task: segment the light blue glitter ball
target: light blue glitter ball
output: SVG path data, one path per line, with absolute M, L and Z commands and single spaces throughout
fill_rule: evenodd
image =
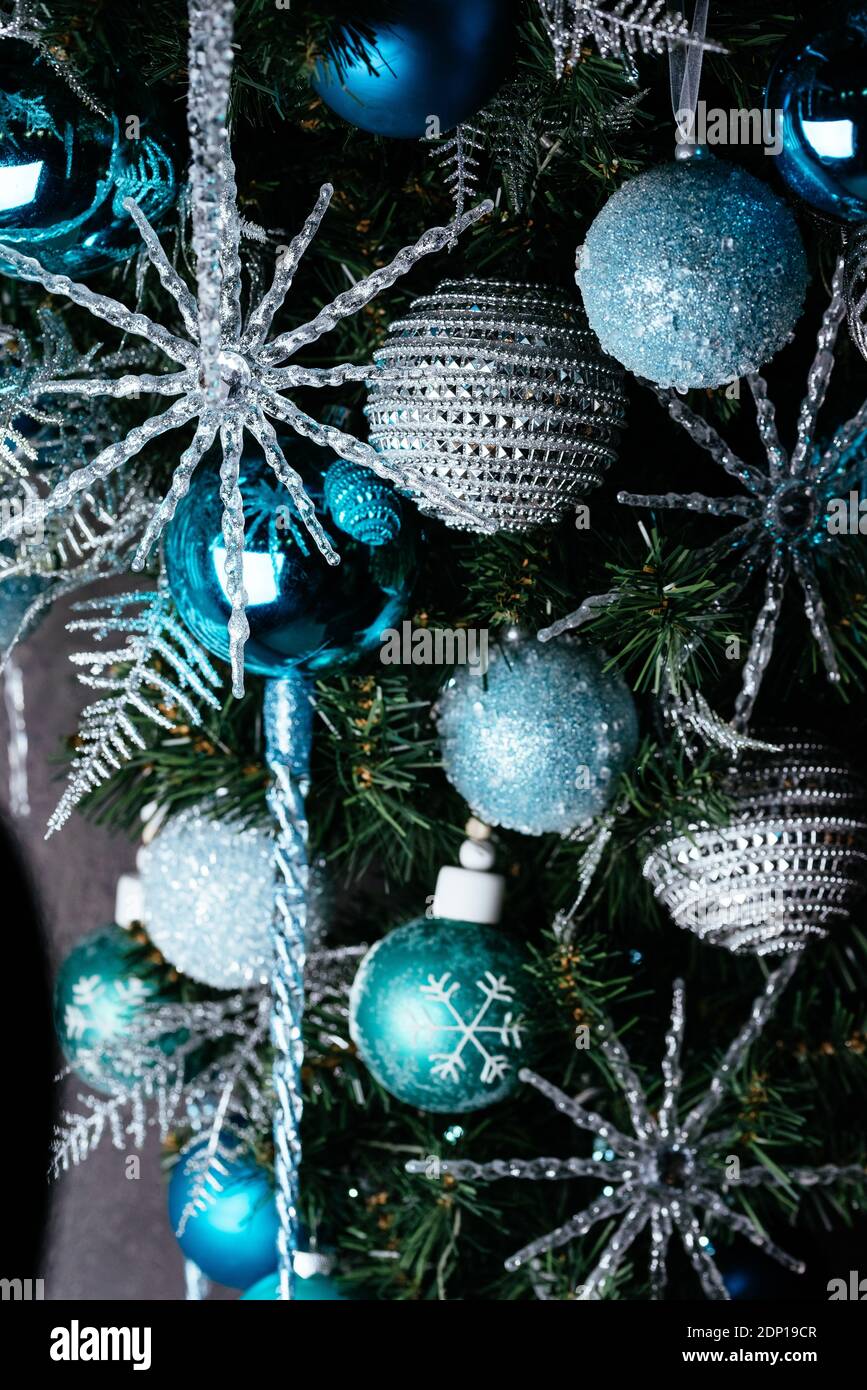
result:
M 794 217 L 786 205 L 751 174 L 702 152 L 700 156 L 650 170 L 624 184 L 596 217 L 578 254 L 577 280 L 590 322 L 604 350 L 637 375 L 663 386 L 712 388 L 757 370 L 787 342 L 803 307 L 808 277 L 806 257 Z
M 610 803 L 619 775 L 630 763 L 638 742 L 637 714 L 627 686 L 618 675 L 604 672 L 601 656 L 567 641 L 542 644 L 534 637 L 512 638 L 491 649 L 489 668 L 485 679 L 468 667 L 458 669 L 439 702 L 437 714 L 445 773 L 479 818 L 490 824 L 534 835 L 552 832 L 565 834 L 590 820 Z
M 270 930 L 273 913 L 273 840 L 266 831 L 226 821 L 215 821 L 193 808 L 168 820 L 154 840 L 139 853 L 145 921 L 149 937 L 171 964 L 191 978 L 219 989 L 247 988 L 267 981 L 270 975 L 271 953 Z

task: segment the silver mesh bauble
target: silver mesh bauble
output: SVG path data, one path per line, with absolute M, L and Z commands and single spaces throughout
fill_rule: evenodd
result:
M 560 520 L 583 494 L 597 485 L 613 460 L 625 414 L 622 368 L 604 355 L 578 301 L 553 288 L 502 281 L 469 279 L 444 281 L 434 294 L 416 300 L 374 355 L 377 371 L 368 382 L 369 439 L 379 453 L 405 473 L 408 491 L 423 512 L 466 530 L 468 524 L 445 513 L 426 493 L 426 482 L 434 480 L 500 530 L 521 531 Z
M 738 807 L 730 823 L 718 826 L 699 821 L 680 833 L 668 826 L 656 836 L 642 871 L 678 925 L 692 930 L 700 938 L 734 952 L 764 955 L 801 951 L 811 939 L 825 937 L 829 925 L 846 915 L 867 888 L 867 787 L 842 756 L 823 743 L 795 740 L 778 744 L 780 752 L 748 755 L 729 775 L 727 789 Z

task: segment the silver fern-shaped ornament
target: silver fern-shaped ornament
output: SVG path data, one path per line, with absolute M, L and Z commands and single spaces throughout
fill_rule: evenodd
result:
M 175 710 L 185 724 L 199 725 L 201 721 L 200 704 L 219 710 L 220 703 L 213 691 L 221 684 L 218 674 L 177 615 L 164 577 L 156 591 L 135 592 L 95 599 L 76 605 L 77 611 L 94 615 L 75 619 L 67 625 L 70 632 L 87 632 L 97 643 L 114 634 L 123 637 L 121 646 L 71 654 L 71 662 L 82 669 L 78 679 L 85 685 L 103 694 L 83 711 L 75 757 L 66 789 L 48 823 L 47 837 L 60 829 L 82 797 L 111 777 L 137 751 L 147 747 L 145 739 L 136 722 L 137 716 L 170 733 L 177 725 L 167 710 Z
M 460 124 L 446 140 L 438 139 L 430 153 L 444 173 L 444 182 L 452 197 L 456 220 L 461 218 L 477 194 L 479 175 L 479 156 L 485 151 L 485 140 L 482 132 L 473 123 Z M 456 230 L 448 243 L 449 251 L 457 245 L 458 236 Z
M 621 0 L 592 3 L 588 0 L 538 0 L 543 24 L 554 50 L 554 71 L 558 79 L 580 60 L 582 47 L 589 41 L 593 43 L 602 57 L 630 60 L 639 52 L 650 55 L 663 55 L 674 46 L 699 47 L 705 52 L 726 52 L 722 46 L 693 34 L 690 25 L 681 12 L 670 10 L 662 0 Z

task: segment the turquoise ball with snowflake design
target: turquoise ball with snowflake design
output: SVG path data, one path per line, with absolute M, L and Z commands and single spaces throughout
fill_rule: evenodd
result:
M 54 1018 L 56 1034 L 65 1057 L 77 1074 L 93 1088 L 109 1093 L 127 1090 L 140 1081 L 148 1065 L 140 1046 L 130 1044 L 130 1035 L 145 1008 L 178 1000 L 177 990 L 169 983 L 167 967 L 154 962 L 155 951 L 142 932 L 112 925 L 94 932 L 76 944 L 59 969 L 54 989 Z M 165 1036 L 155 1045 L 168 1056 L 176 1048 L 182 1034 Z
M 410 1105 L 432 1112 L 471 1112 L 502 1100 L 517 1088 L 519 1069 L 531 1059 L 534 1035 L 535 990 L 525 951 L 500 928 L 438 918 L 419 918 L 393 931 L 367 953 L 355 978 L 350 995 L 350 1033 L 364 1063 L 389 1094 Z

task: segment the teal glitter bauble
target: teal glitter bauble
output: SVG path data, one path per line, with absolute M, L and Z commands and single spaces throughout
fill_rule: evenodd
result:
M 289 496 L 259 455 L 251 452 L 242 460 L 239 482 L 246 518 L 243 572 L 250 635 L 245 650 L 245 667 L 252 673 L 277 678 L 293 669 L 319 673 L 347 666 L 366 653 L 378 650 L 382 630 L 393 627 L 403 614 L 416 570 L 417 533 L 406 505 L 399 502 L 399 531 L 387 544 L 368 545 L 339 531 L 325 509 L 322 478 L 330 457 L 315 446 L 285 446 L 284 452 L 292 467 L 296 469 L 342 562 L 335 567 L 327 564 L 297 516 Z M 166 539 L 165 564 L 172 595 L 187 626 L 209 651 L 226 660 L 229 652 L 227 624 L 231 608 L 227 596 L 226 555 L 218 474 L 212 466 L 198 469 L 188 493 L 180 503 Z
M 515 636 L 491 650 L 489 669 L 484 679 L 470 667 L 458 668 L 440 699 L 436 712 L 445 773 L 476 815 L 489 824 L 534 835 L 552 832 L 566 834 L 587 822 L 609 805 L 620 773 L 629 765 L 638 744 L 638 722 L 633 700 L 622 677 L 604 671 L 601 656 L 568 641 L 542 644 L 533 637 Z
M 247 1289 L 275 1267 L 279 1224 L 272 1176 L 239 1144 L 235 1153 L 219 1158 L 219 1169 L 212 1169 L 216 1182 L 208 1181 L 207 1169 L 215 1160 L 207 1158 L 207 1139 L 201 1139 L 187 1146 L 172 1172 L 168 1193 L 169 1220 L 184 1256 L 195 1263 L 209 1279 L 233 1288 Z M 201 1192 L 201 1202 L 194 1201 Z
M 401 503 L 393 489 L 369 470 L 346 460 L 339 459 L 329 466 L 324 477 L 324 502 L 340 531 L 374 548 L 396 539 L 401 527 Z
M 311 82 L 318 95 L 339 116 L 361 129 L 388 137 L 419 139 L 449 130 L 480 110 L 501 83 L 514 52 L 514 4 L 508 0 L 398 0 L 393 15 L 373 25 L 373 42 L 342 55 L 339 64 L 326 57 L 318 62 Z M 438 122 L 438 131 L 432 128 L 432 117 Z
M 352 1299 L 352 1295 L 343 1291 L 338 1283 L 332 1276 L 323 1274 L 312 1274 L 306 1277 L 299 1277 L 296 1271 L 293 1289 L 293 1301 L 347 1301 Z M 275 1269 L 241 1294 L 241 1300 L 262 1301 L 279 1301 L 279 1275 Z
M 359 968 L 350 992 L 350 1034 L 363 1060 L 382 1086 L 402 1102 L 433 1112 L 459 1112 L 475 1110 L 504 1099 L 518 1086 L 518 1068 L 528 1062 L 528 1039 L 532 1036 L 533 990 L 523 950 L 499 928 L 452 920 L 420 918 L 390 933 L 369 951 Z
M 172 161 L 151 129 L 147 117 L 137 116 L 132 139 L 126 117 L 105 117 L 87 107 L 35 47 L 15 39 L 0 40 L 0 241 L 39 260 L 48 270 L 78 279 L 138 252 L 142 241 L 123 200 L 132 196 L 153 224 L 176 202 L 177 186 Z M 3 272 L 15 276 L 18 272 L 0 259 Z
M 715 387 L 756 371 L 788 341 L 803 307 L 808 277 L 806 257 L 794 217 L 785 204 L 754 176 L 701 151 L 696 157 L 649 170 L 625 183 L 609 200 L 593 222 L 578 256 L 577 280 L 589 321 L 605 350 L 630 371 L 661 386 L 680 388 Z
M 123 1041 L 137 1015 L 145 1007 L 176 1000 L 177 995 L 154 966 L 146 939 L 112 924 L 82 939 L 68 955 L 58 971 L 54 994 L 55 1027 L 61 1049 L 76 1073 L 97 1090 L 112 1092 L 130 1087 L 142 1078 L 139 1062 L 123 1058 Z M 161 1050 L 170 1056 L 178 1038 L 170 1034 L 159 1043 Z

